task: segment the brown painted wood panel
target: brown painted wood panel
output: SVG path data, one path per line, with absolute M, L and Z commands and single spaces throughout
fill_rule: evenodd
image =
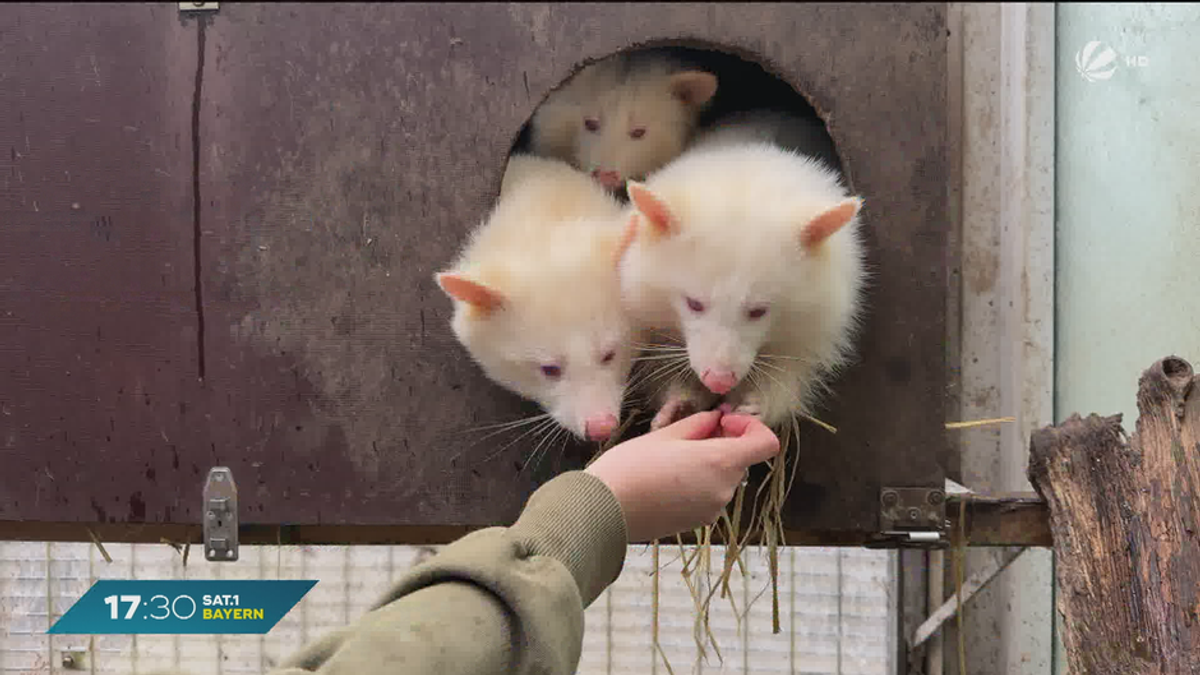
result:
M 69 203 L 71 191 L 46 183 L 51 172 L 77 166 L 92 183 L 137 198 L 120 202 L 139 225 L 126 247 L 104 250 L 75 230 L 59 235 L 25 212 L 27 193 L 4 190 L 3 216 L 30 224 L 3 231 L 0 277 L 0 402 L 0 447 L 17 433 L 16 465 L 24 477 L 49 466 L 71 483 L 0 477 L 0 520 L 197 522 L 201 479 L 216 463 L 231 466 L 241 489 L 243 524 L 483 525 L 510 521 L 533 488 L 556 471 L 580 465 L 590 449 L 577 447 L 522 472 L 533 443 L 506 448 L 463 430 L 516 417 L 533 410 L 485 379 L 449 334 L 449 303 L 432 282 L 495 195 L 508 147 L 540 99 L 581 61 L 659 38 L 699 40 L 755 56 L 799 88 L 827 115 L 854 188 L 864 194 L 875 279 L 861 362 L 841 378 L 832 408 L 821 415 L 841 432 L 804 431 L 802 469 L 787 514 L 791 529 L 873 531 L 880 485 L 940 485 L 943 468 L 953 469 L 944 423 L 947 248 L 944 7 L 940 5 L 695 5 L 687 12 L 668 4 L 393 4 L 231 4 L 201 24 L 146 5 L 98 12 L 120 37 L 83 27 L 84 11 L 24 8 L 4 19 L 3 46 L 50 29 L 55 69 L 96 56 L 131 65 L 117 88 L 72 96 L 44 90 L 45 65 L 23 61 L 14 74 L 36 93 L 17 94 L 0 80 L 0 97 L 59 116 L 38 121 L 52 137 L 81 136 L 87 107 L 157 120 L 159 135 L 184 134 L 159 183 L 143 176 L 155 157 L 116 136 L 42 159 L 41 198 Z M 191 116 L 201 44 L 199 132 L 199 267 L 193 267 Z M 88 361 L 86 383 L 69 381 L 62 364 L 102 345 L 120 345 L 121 361 Z M 89 501 L 111 497 L 139 493 L 139 509 L 92 510 Z M 200 344 L 192 274 L 198 270 L 205 330 Z M 24 127 L 3 116 L 0 141 L 13 141 Z M 151 404 L 132 405 L 122 388 L 152 392 Z M 102 452 L 98 434 L 106 424 L 122 439 Z M 89 257 L 66 271 L 69 245 Z M 119 332 L 103 344 L 91 323 Z M 151 273 L 171 265 L 166 281 Z M 41 266 L 18 262 L 40 254 Z
M 111 521 L 170 520 L 182 514 L 176 502 L 191 490 L 193 479 L 179 470 L 183 458 L 197 450 L 187 439 L 204 420 L 197 404 L 197 317 L 194 287 L 191 181 L 191 107 L 195 49 L 171 4 L 150 5 L 29 4 L 6 7 L 0 14 L 0 251 L 0 505 L 0 519 Z

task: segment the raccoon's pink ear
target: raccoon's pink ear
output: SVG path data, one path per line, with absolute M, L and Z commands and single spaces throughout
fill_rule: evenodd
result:
M 638 228 L 638 216 L 635 212 L 630 217 L 615 251 L 613 263 L 615 267 L 619 268 L 622 260 L 635 239 Z
M 679 231 L 678 222 L 665 203 L 642 184 L 629 179 L 626 186 L 630 200 L 637 210 L 650 224 L 652 233 L 659 236 L 669 236 Z
M 819 245 L 851 221 L 861 208 L 862 200 L 856 196 L 842 202 L 814 218 L 803 227 L 800 234 L 800 244 L 807 249 L 811 249 Z
M 686 71 L 670 76 L 670 90 L 673 95 L 689 107 L 698 108 L 709 102 L 715 94 L 718 86 L 718 80 L 714 74 L 703 71 Z
M 504 306 L 504 298 L 500 293 L 480 283 L 470 280 L 459 274 L 447 272 L 443 272 L 435 275 L 436 282 L 448 296 L 468 304 L 486 314 Z

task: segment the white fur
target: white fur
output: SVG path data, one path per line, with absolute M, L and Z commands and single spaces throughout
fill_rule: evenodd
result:
M 708 101 L 689 106 L 671 93 L 671 77 L 684 70 L 666 58 L 618 54 L 587 66 L 547 97 L 531 119 L 531 149 L 534 154 L 562 159 L 584 172 L 615 171 L 621 179 L 641 179 L 679 155 L 693 136 L 699 116 Z M 600 121 L 598 131 L 589 131 L 583 122 L 590 117 Z M 645 136 L 633 139 L 629 133 L 636 128 L 645 128 Z
M 814 218 L 851 198 L 836 173 L 814 160 L 767 143 L 749 141 L 698 145 L 649 178 L 645 185 L 672 213 L 680 229 L 671 236 L 655 237 L 645 215 L 638 215 L 638 235 L 621 260 L 620 275 L 625 304 L 642 327 L 678 331 L 685 340 L 692 369 L 698 378 L 707 369 L 732 369 L 739 382 L 726 399 L 738 411 L 760 414 L 766 424 L 778 429 L 796 412 L 809 413 L 827 376 L 850 356 L 859 315 L 865 275 L 857 215 L 815 249 L 807 252 L 800 243 L 801 230 Z M 706 309 L 698 315 L 687 307 L 687 295 L 704 303 Z M 765 317 L 749 321 L 748 308 L 768 306 Z
M 582 438 L 588 416 L 611 414 L 618 419 L 632 359 L 630 330 L 621 305 L 615 262 L 616 251 L 623 228 L 623 206 L 585 175 L 558 161 L 528 156 L 511 157 L 500 199 L 483 224 L 475 230 L 451 269 L 504 295 L 505 307 L 488 315 L 456 299 L 452 327 L 456 336 L 491 380 L 539 404 L 562 426 Z M 563 371 L 555 381 L 542 374 L 541 365 L 558 364 Z M 617 353 L 609 364 L 601 364 L 601 358 L 610 349 Z
M 719 144 L 742 144 L 760 142 L 768 142 L 783 148 L 820 159 L 830 166 L 836 166 L 836 152 L 824 126 L 820 121 L 777 109 L 756 109 L 725 114 L 697 133 L 691 147 L 711 146 Z

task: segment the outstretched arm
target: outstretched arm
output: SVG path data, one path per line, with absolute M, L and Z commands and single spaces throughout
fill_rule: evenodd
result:
M 583 471 L 567 472 L 549 481 L 533 494 L 513 527 L 478 530 L 443 548 L 437 555 L 409 571 L 372 610 L 350 625 L 305 646 L 271 675 L 301 675 L 314 672 L 335 675 L 390 673 L 453 675 L 522 674 L 569 675 L 575 671 L 582 648 L 584 611 L 620 573 L 628 543 L 664 537 L 714 520 L 731 498 L 747 467 L 776 455 L 780 443 L 771 431 L 754 419 L 709 411 L 614 446 Z
M 577 470 L 555 477 L 534 493 L 516 524 L 509 528 L 489 528 L 472 533 L 447 546 L 396 583 L 374 609 L 349 626 L 328 635 L 292 656 L 275 675 L 298 675 L 308 672 L 365 675 L 372 673 L 489 674 L 534 673 L 571 674 L 577 666 L 582 646 L 584 609 L 620 574 L 628 541 L 620 503 L 599 478 Z

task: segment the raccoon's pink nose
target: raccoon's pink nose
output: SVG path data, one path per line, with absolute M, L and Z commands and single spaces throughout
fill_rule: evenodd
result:
M 604 170 L 596 169 L 591 173 L 594 179 L 607 188 L 613 189 L 620 188 L 623 182 L 618 172 L 609 170 Z
M 609 414 L 595 416 L 588 418 L 585 422 L 585 433 L 590 441 L 604 441 L 608 439 L 616 428 L 618 423 L 616 416 Z
M 731 390 L 737 383 L 737 379 L 735 375 L 732 371 L 720 371 L 706 370 L 701 378 L 704 385 L 712 392 L 718 394 L 724 394 Z

